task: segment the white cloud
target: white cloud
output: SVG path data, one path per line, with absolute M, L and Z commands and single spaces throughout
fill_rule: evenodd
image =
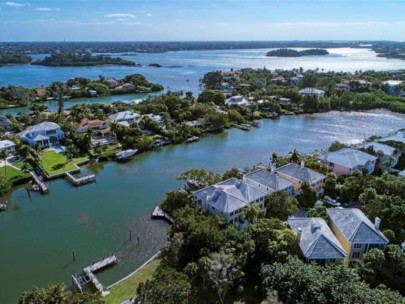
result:
M 104 15 L 104 17 L 109 18 L 135 18 L 137 17 L 133 14 L 123 13 L 112 13 L 114 14 L 110 14 Z
M 146 13 L 146 16 L 151 17 L 153 15 L 150 13 Z
M 52 9 L 47 7 L 38 7 L 33 9 L 36 11 L 52 11 Z
M 28 6 L 31 4 L 27 3 L 20 3 L 8 1 L 7 2 L 3 2 L 2 5 L 6 6 L 15 7 L 19 7 Z

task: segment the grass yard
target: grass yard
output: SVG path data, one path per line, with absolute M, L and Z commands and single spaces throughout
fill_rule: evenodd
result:
M 136 295 L 136 291 L 139 283 L 144 282 L 152 277 L 156 269 L 160 263 L 160 259 L 155 259 L 141 270 L 130 277 L 118 285 L 110 289 L 110 294 L 104 298 L 106 304 L 118 304 Z
M 5 169 L 4 167 L 0 167 L 0 177 L 4 179 L 5 177 L 6 176 L 7 178 L 7 180 L 14 184 L 19 181 L 19 180 L 28 178 L 29 176 L 29 174 L 25 173 L 14 168 L 9 166 L 7 166 L 6 170 L 6 174 L 5 176 Z
M 75 158 L 71 161 L 67 163 L 67 157 L 62 153 L 58 153 L 52 150 L 43 153 L 41 161 L 41 166 L 47 175 L 50 176 L 77 169 L 77 165 L 76 164 L 86 160 L 88 157 L 83 157 Z

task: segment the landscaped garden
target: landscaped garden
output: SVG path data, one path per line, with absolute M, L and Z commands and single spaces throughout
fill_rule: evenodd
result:
M 82 157 L 74 158 L 69 161 L 64 153 L 58 153 L 54 150 L 50 150 L 43 153 L 41 160 L 41 166 L 45 173 L 49 176 L 51 176 L 66 172 L 72 171 L 78 168 L 77 164 L 87 160 L 87 157 Z

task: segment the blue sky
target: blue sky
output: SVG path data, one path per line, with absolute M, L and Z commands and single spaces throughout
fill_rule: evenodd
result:
M 89 41 L 200 40 L 374 40 L 405 40 L 405 0 L 223 0 L 219 1 L 202 0 L 58 0 L 4 1 L 0 0 L 0 41 Z

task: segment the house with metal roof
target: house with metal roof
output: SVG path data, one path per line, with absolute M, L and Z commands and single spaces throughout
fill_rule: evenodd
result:
M 141 119 L 141 115 L 132 111 L 123 111 L 111 115 L 107 118 L 110 123 L 114 122 L 127 127 L 134 123 L 139 123 Z
M 48 147 L 58 145 L 60 140 L 64 138 L 65 136 L 64 132 L 61 129 L 59 125 L 53 122 L 43 122 L 36 125 L 30 127 L 26 130 L 19 133 L 17 135 L 21 140 L 25 142 L 31 146 L 34 146 L 38 144 L 44 147 Z
M 260 208 L 262 212 L 265 212 L 264 199 L 267 194 L 266 192 L 258 189 L 242 181 L 235 178 L 231 178 L 222 182 L 200 189 L 192 194 L 197 206 L 207 211 L 212 214 L 218 215 L 224 218 L 227 223 L 237 223 L 241 214 L 243 214 L 243 210 L 248 204 L 252 203 L 256 204 Z
M 366 149 L 371 149 L 375 152 L 382 155 L 378 156 L 379 160 L 379 167 L 382 169 L 392 168 L 392 167 L 396 166 L 398 162 L 401 155 L 401 153 L 399 149 L 381 143 L 375 142 L 368 142 L 364 144 L 363 144 L 358 147 Z
M 15 153 L 15 149 L 16 145 L 13 141 L 7 140 L 1 140 L 0 143 L 0 152 L 4 151 L 8 154 L 13 154 Z
M 365 253 L 371 249 L 377 248 L 384 250 L 389 241 L 380 230 L 380 226 L 381 220 L 377 217 L 373 224 L 361 210 L 356 208 L 332 208 L 327 210 L 331 228 L 337 238 L 347 253 L 346 263 L 350 263 L 360 261 Z
M 365 171 L 369 174 L 372 174 L 374 172 L 377 160 L 377 157 L 369 154 L 362 151 L 349 148 L 345 148 L 332 152 L 327 152 L 320 156 L 321 161 L 322 161 L 327 165 L 330 170 L 334 172 L 337 176 L 346 175 L 351 175 L 355 170 Z
M 255 171 L 244 175 L 243 177 L 243 181 L 252 186 L 262 191 L 265 191 L 268 195 L 276 191 L 284 191 L 291 195 L 293 194 L 293 189 L 294 183 L 278 175 L 274 172 L 267 170 L 263 169 L 259 169 Z
M 227 107 L 236 106 L 240 106 L 244 107 L 245 106 L 249 106 L 250 104 L 248 100 L 244 97 L 239 95 L 237 96 L 233 96 L 226 100 L 225 105 L 229 106 Z
M 280 167 L 275 170 L 276 174 L 280 177 L 284 178 L 293 183 L 294 194 L 299 195 L 301 192 L 301 185 L 306 182 L 315 190 L 318 195 L 322 195 L 324 191 L 323 188 L 323 183 L 326 176 L 318 172 L 311 169 L 305 167 L 305 163 L 302 161 L 300 165 L 294 163 L 290 163 Z
M 339 260 L 343 261 L 346 257 L 347 253 L 333 233 L 323 218 L 298 218 L 290 217 L 287 222 L 291 229 L 296 233 L 302 255 L 307 263 L 314 262 L 323 265 L 332 264 Z
M 305 87 L 307 88 L 302 89 L 299 91 L 299 95 L 304 96 L 314 96 L 320 98 L 318 97 L 323 97 L 325 93 L 325 91 L 314 88 L 309 87 Z

